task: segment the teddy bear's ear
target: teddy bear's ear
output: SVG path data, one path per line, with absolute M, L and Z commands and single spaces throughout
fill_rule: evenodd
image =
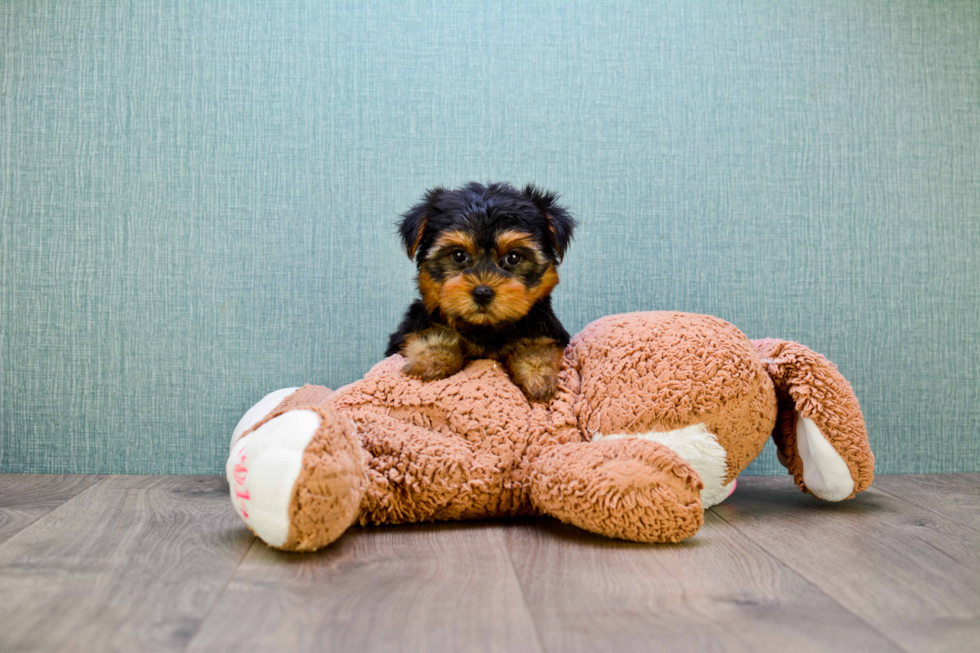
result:
M 425 232 L 426 227 L 431 216 L 435 210 L 435 205 L 438 200 L 447 190 L 441 188 L 435 188 L 427 191 L 421 202 L 417 204 L 401 216 L 398 226 L 400 236 L 406 249 L 407 254 L 410 259 L 414 260 Z
M 576 223 L 566 209 L 556 204 L 557 194 L 539 189 L 532 184 L 528 184 L 524 190 L 524 194 L 543 214 L 547 222 L 549 239 L 560 262 L 563 258 L 565 252 L 572 239 Z

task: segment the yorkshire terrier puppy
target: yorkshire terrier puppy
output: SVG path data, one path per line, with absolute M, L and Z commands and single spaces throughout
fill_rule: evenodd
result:
M 386 357 L 399 352 L 408 359 L 402 371 L 425 380 L 444 378 L 458 372 L 470 358 L 493 358 L 503 363 L 513 380 L 531 401 L 548 401 L 555 393 L 561 356 L 570 336 L 552 311 L 550 293 L 558 282 L 557 268 L 572 238 L 575 223 L 566 210 L 555 203 L 556 195 L 528 185 L 522 192 L 507 184 L 470 184 L 457 190 L 435 189 L 428 191 L 422 201 L 403 215 L 398 228 L 409 257 L 417 263 L 420 298 L 413 302 L 389 341 Z

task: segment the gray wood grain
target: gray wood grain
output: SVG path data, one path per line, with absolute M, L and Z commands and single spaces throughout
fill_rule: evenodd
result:
M 980 642 L 980 533 L 975 525 L 978 475 L 878 478 L 873 489 L 846 503 L 828 504 L 799 493 L 788 477 L 741 479 L 735 495 L 707 513 L 703 531 L 683 545 L 641 545 L 608 540 L 550 520 L 434 524 L 353 530 L 318 554 L 283 554 L 254 540 L 231 509 L 224 480 L 216 477 L 125 477 L 1 475 L 0 484 L 0 534 L 0 625 L 0 650 L 218 651 L 399 650 L 551 651 L 684 649 L 739 651 L 976 651 Z
M 979 474 L 896 475 L 875 477 L 874 487 L 880 490 L 921 507 L 930 509 L 954 520 L 980 530 L 980 473 Z
M 281 553 L 256 542 L 211 613 L 189 646 L 189 651 L 444 651 L 540 651 L 532 621 L 525 605 L 504 544 L 504 533 L 518 526 L 488 522 L 470 522 L 352 529 L 333 545 L 315 554 Z
M 33 525 L 10 538 L 0 548 L 0 650 L 99 651 L 178 651 L 184 648 L 206 612 L 229 579 L 254 538 L 245 532 L 229 501 L 226 482 L 221 477 L 109 477 L 37 520 Z
M 652 650 L 775 651 L 898 651 L 897 647 L 716 516 L 708 512 L 705 525 L 695 538 L 678 545 L 645 545 L 613 541 L 552 521 L 527 524 L 507 530 L 508 546 L 527 601 L 544 644 L 549 651 L 648 651 Z
M 0 474 L 0 544 L 31 524 L 41 517 L 99 481 L 103 477 L 98 475 L 57 475 L 35 474 Z
M 873 488 L 852 500 L 834 504 L 826 503 L 799 492 L 789 477 L 760 477 L 741 480 L 734 495 L 712 511 L 856 615 L 911 651 L 971 651 L 980 649 L 980 537 L 975 529 Z

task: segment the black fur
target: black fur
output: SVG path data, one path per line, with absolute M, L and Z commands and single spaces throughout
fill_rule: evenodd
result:
M 403 215 L 398 226 L 406 251 L 420 270 L 429 256 L 438 257 L 441 252 L 431 252 L 433 244 L 440 234 L 449 230 L 461 230 L 471 235 L 480 247 L 489 247 L 497 233 L 506 230 L 517 230 L 530 233 L 538 247 L 551 264 L 559 264 L 573 236 L 575 221 L 564 208 L 556 204 L 557 196 L 528 184 L 522 191 L 503 183 L 484 185 L 474 182 L 456 190 L 434 189 L 427 192 L 422 201 Z M 549 295 L 536 302 L 523 317 L 511 323 L 492 326 L 479 326 L 456 320 L 454 326 L 465 339 L 477 343 L 489 353 L 499 350 L 509 342 L 523 338 L 550 337 L 561 347 L 567 345 L 570 336 L 553 313 Z M 390 335 L 386 357 L 399 352 L 407 335 L 438 325 L 445 325 L 449 322 L 438 310 L 431 314 L 420 298 L 411 304 L 396 331 Z M 531 289 L 540 281 L 544 266 L 521 265 L 518 269 L 498 271 L 518 278 Z M 427 269 L 437 281 L 440 274 L 440 262 L 433 259 Z M 497 265 L 493 260 L 473 261 L 474 270 Z
M 481 184 L 473 182 L 452 192 L 438 187 L 428 191 L 422 201 L 403 215 L 399 225 L 399 232 L 407 251 L 411 252 L 421 226 L 422 236 L 413 258 L 420 265 L 439 233 L 451 228 L 459 228 L 473 233 L 488 236 L 501 229 L 520 229 L 535 234 L 542 248 L 557 260 L 561 259 L 571 240 L 576 223 L 565 209 L 555 204 L 557 194 L 543 191 L 530 184 L 521 192 L 507 183 Z
M 558 346 L 564 348 L 570 340 L 570 336 L 553 312 L 550 296 L 540 300 L 533 306 L 525 317 L 502 328 L 471 325 L 459 329 L 464 336 L 478 342 L 488 351 L 499 351 L 508 343 L 521 338 L 549 337 L 555 340 Z M 421 300 L 415 300 L 409 307 L 397 330 L 390 335 L 388 347 L 385 352 L 385 357 L 399 353 L 407 335 L 425 330 L 437 324 L 446 324 L 443 316 L 430 314 Z

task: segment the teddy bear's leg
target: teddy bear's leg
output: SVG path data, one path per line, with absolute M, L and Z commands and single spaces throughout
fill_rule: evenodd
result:
M 695 534 L 703 523 L 703 511 L 700 499 L 701 481 L 694 469 L 667 446 L 647 440 L 628 438 L 569 444 L 549 447 L 531 465 L 531 500 L 541 511 L 584 529 L 610 537 L 643 542 L 678 542 Z
M 234 442 L 226 467 L 233 505 L 249 527 L 268 545 L 287 550 L 314 550 L 335 540 L 358 518 L 366 484 L 362 452 L 351 421 L 327 405 L 311 405 L 304 408 L 279 408 Z
M 779 414 L 773 436 L 781 460 L 793 476 L 800 489 L 824 500 L 837 501 L 849 498 L 870 486 L 874 476 L 874 458 L 870 449 L 864 422 L 857 399 L 849 383 L 826 358 L 797 343 L 771 339 L 752 341 L 775 385 L 779 407 Z

